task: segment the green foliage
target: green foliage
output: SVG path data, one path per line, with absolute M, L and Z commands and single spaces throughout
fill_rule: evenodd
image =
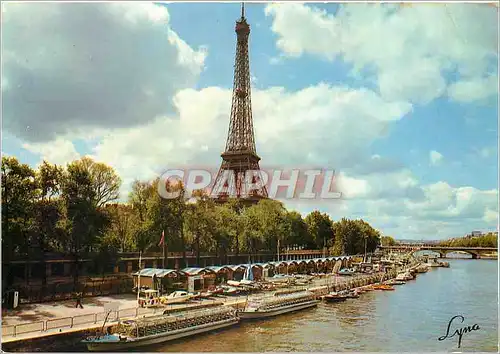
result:
M 235 198 L 222 205 L 218 205 L 202 191 L 196 191 L 197 200 L 185 201 L 183 184 L 168 184 L 167 189 L 181 191 L 179 197 L 174 199 L 164 199 L 157 193 L 159 180 L 149 181 L 134 181 L 127 202 L 114 202 L 119 198 L 120 179 L 112 168 L 86 157 L 63 166 L 52 165 L 44 161 L 36 171 L 12 157 L 2 157 L 2 258 L 8 261 L 18 257 L 35 257 L 44 263 L 45 252 L 61 252 L 72 255 L 77 263 L 85 256 L 93 257 L 94 273 L 111 272 L 119 252 L 136 251 L 161 252 L 163 247 L 159 243 L 163 230 L 166 238 L 166 249 L 171 252 L 185 252 L 191 250 L 196 253 L 198 265 L 202 253 L 208 252 L 217 255 L 222 263 L 226 262 L 229 253 L 247 253 L 252 256 L 259 252 L 276 252 L 279 244 L 281 251 L 290 246 L 311 249 L 329 248 L 331 253 L 340 254 L 364 253 L 365 245 L 369 253 L 381 242 L 379 233 L 363 220 L 341 220 L 334 223 L 328 215 L 315 210 L 304 218 L 298 212 L 286 210 L 282 203 L 274 200 L 263 200 L 253 206 L 244 206 Z M 391 237 L 383 237 L 384 242 L 395 242 Z M 74 278 L 78 277 L 78 267 L 75 267 Z M 9 271 L 4 271 L 4 280 Z
M 19 163 L 16 158 L 3 156 L 2 162 L 2 261 L 9 261 L 17 255 L 21 255 L 27 257 L 31 256 L 34 249 L 31 247 L 31 243 L 35 236 L 35 229 L 36 211 L 35 207 L 39 194 L 37 187 L 35 176 L 35 171 L 27 165 Z M 13 282 L 12 274 L 7 267 L 2 272 L 2 285 L 5 287 Z
M 489 232 L 487 234 L 475 237 L 470 236 L 466 236 L 461 238 L 456 238 L 443 241 L 439 243 L 440 246 L 449 247 L 498 247 L 498 233 Z
M 332 246 L 334 242 L 333 222 L 330 218 L 328 214 L 317 211 L 314 211 L 307 215 L 305 219 L 310 235 L 311 235 L 313 244 L 310 244 L 310 246 L 314 246 L 319 249 L 325 247 Z
M 386 246 L 393 246 L 397 244 L 397 242 L 393 237 L 389 236 L 382 236 L 381 239 L 381 245 Z
M 365 247 L 367 253 L 373 252 L 380 243 L 380 233 L 363 220 L 351 220 L 343 218 L 339 222 L 335 222 L 333 226 L 335 237 L 335 243 L 332 251 L 334 255 L 344 254 L 348 255 L 361 254 L 365 253 Z

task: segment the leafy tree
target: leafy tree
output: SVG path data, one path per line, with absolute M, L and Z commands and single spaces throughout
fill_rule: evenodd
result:
M 32 249 L 30 246 L 33 235 L 34 217 L 35 213 L 34 206 L 34 201 L 36 200 L 38 191 L 36 187 L 35 172 L 32 168 L 25 164 L 21 164 L 16 158 L 2 156 L 2 163 L 2 259 L 7 266 L 2 273 L 4 287 L 10 286 L 13 282 L 13 276 L 9 269 L 8 265 L 13 258 L 17 255 L 22 255 L 28 257 Z
M 473 237 L 472 235 L 442 241 L 438 244 L 441 246 L 448 247 L 497 247 L 498 243 L 498 234 L 496 233 L 490 232 L 483 235 Z
M 209 249 L 213 244 L 214 237 L 217 231 L 216 222 L 213 210 L 215 206 L 214 202 L 208 198 L 199 198 L 195 203 L 187 204 L 186 212 L 183 225 L 184 229 L 184 234 L 188 243 L 196 253 L 196 265 L 200 267 L 200 256 L 203 249 Z
M 184 264 L 187 265 L 186 250 L 196 251 L 196 264 L 200 265 L 201 252 L 210 252 L 216 254 L 221 263 L 226 263 L 228 252 L 246 252 L 251 256 L 261 251 L 275 252 L 279 243 L 282 248 L 295 245 L 320 249 L 326 245 L 332 254 L 358 254 L 373 251 L 382 240 L 386 244 L 394 244 L 394 239 L 388 236 L 381 238 L 379 232 L 362 220 L 343 219 L 334 223 L 327 214 L 314 211 L 303 219 L 299 213 L 286 210 L 282 203 L 272 200 L 261 200 L 257 205 L 245 206 L 235 198 L 224 204 L 217 204 L 202 189 L 193 193 L 197 198 L 188 201 L 184 199 L 184 186 L 180 183 L 167 184 L 167 189 L 181 191 L 179 197 L 172 199 L 163 199 L 157 191 L 160 180 L 148 181 L 134 181 L 127 203 L 117 202 L 121 181 L 112 168 L 87 157 L 72 162 L 65 167 L 57 166 L 44 161 L 36 171 L 12 157 L 2 157 L 2 254 L 4 262 L 3 275 L 4 285 L 12 284 L 13 280 L 7 266 L 15 257 L 36 258 L 44 265 L 46 251 L 59 251 L 73 255 L 75 264 L 73 275 L 76 286 L 79 273 L 79 262 L 83 254 L 89 254 L 94 260 L 94 271 L 100 273 L 111 271 L 121 251 L 162 251 L 159 242 L 163 230 L 169 251 L 183 251 Z M 496 245 L 497 235 L 490 234 L 481 237 L 449 240 L 443 243 L 480 246 Z M 47 283 L 44 275 L 41 283 Z
M 333 222 L 330 218 L 327 213 L 321 213 L 317 210 L 312 212 L 306 216 L 305 221 L 308 227 L 309 232 L 315 245 L 318 249 L 322 249 L 324 247 L 330 246 L 334 244 Z
M 347 255 L 362 254 L 365 252 L 365 246 L 367 253 L 373 252 L 380 242 L 380 235 L 378 231 L 374 229 L 369 224 L 362 220 L 351 220 L 344 218 L 338 222 L 334 223 L 333 227 L 336 242 L 333 248 L 333 254 L 343 254 Z
M 227 264 L 227 255 L 231 249 L 235 250 L 238 254 L 239 242 L 238 236 L 241 229 L 240 220 L 241 219 L 240 215 L 231 204 L 215 205 L 214 215 L 216 228 L 215 229 L 214 239 L 215 243 L 215 252 L 218 256 L 221 264 Z
M 138 218 L 131 205 L 120 203 L 106 205 L 106 209 L 111 221 L 111 225 L 107 232 L 107 236 L 113 239 L 113 244 L 117 245 L 117 249 L 122 252 L 129 251 L 134 249 L 134 237 L 136 233 L 137 226 L 139 225 Z
M 35 201 L 35 245 L 33 245 L 37 252 L 42 265 L 42 286 L 45 287 L 47 279 L 45 268 L 45 252 L 57 249 L 57 246 L 64 242 L 64 231 L 61 230 L 59 221 L 63 216 L 63 206 L 59 197 L 61 192 L 61 188 L 63 183 L 63 171 L 62 167 L 56 165 L 52 165 L 44 160 L 36 172 L 36 183 L 39 190 L 38 197 Z
M 382 236 L 381 239 L 381 245 L 386 246 L 393 246 L 397 244 L 396 240 L 392 237 L 390 236 Z
M 75 287 L 77 286 L 79 274 L 79 259 L 82 251 L 90 252 L 100 248 L 95 246 L 103 242 L 98 238 L 103 236 L 111 223 L 109 215 L 101 208 L 103 204 L 111 199 L 113 187 L 108 186 L 102 182 L 103 178 L 99 173 L 95 171 L 100 169 L 88 158 L 84 158 L 68 164 L 62 189 L 62 197 L 65 205 L 67 221 L 66 228 L 69 233 L 69 247 L 74 257 L 75 263 L 73 274 Z
M 287 213 L 286 217 L 289 224 L 290 233 L 288 236 L 288 244 L 293 245 L 302 246 L 306 248 L 313 248 L 316 246 L 311 234 L 309 232 L 308 226 L 304 219 L 302 218 L 301 214 L 295 211 Z
M 119 191 L 121 184 L 121 180 L 112 167 L 102 163 L 97 163 L 88 157 L 84 157 L 78 161 L 72 162 L 77 164 L 89 174 L 93 193 L 93 201 L 97 207 L 101 207 L 107 203 L 119 199 Z

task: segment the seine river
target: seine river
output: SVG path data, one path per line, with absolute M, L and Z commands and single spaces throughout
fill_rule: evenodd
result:
M 447 259 L 451 268 L 434 268 L 390 292 L 373 291 L 362 294 L 359 298 L 336 304 L 321 304 L 316 308 L 261 321 L 242 323 L 235 327 L 214 333 L 204 334 L 197 337 L 171 342 L 158 346 L 138 348 L 140 352 L 307 352 L 361 351 L 374 352 L 396 352 L 471 351 L 498 352 L 498 277 L 497 260 Z M 463 323 L 453 322 L 449 336 L 457 329 L 477 324 L 479 329 L 462 336 L 461 348 L 457 348 L 458 336 L 439 341 L 439 337 L 445 336 L 450 319 L 461 314 L 465 319 Z M 38 348 L 44 351 L 86 351 L 82 344 L 65 345 L 60 343 L 57 348 Z
M 297 351 L 372 351 L 394 352 L 463 351 L 498 351 L 498 277 L 496 260 L 447 259 L 450 263 L 450 268 L 435 268 L 391 292 L 374 291 L 363 294 L 360 298 L 337 304 L 320 304 L 318 308 L 282 316 L 269 320 L 241 324 L 237 327 L 191 339 L 143 349 L 141 351 L 175 352 L 255 352 L 278 351 L 284 352 Z M 438 338 L 445 335 L 450 319 L 457 315 L 463 315 L 465 322 L 452 325 L 450 336 L 456 329 L 477 324 L 480 329 L 463 335 L 461 348 L 457 349 L 458 340 L 457 336 L 439 342 Z

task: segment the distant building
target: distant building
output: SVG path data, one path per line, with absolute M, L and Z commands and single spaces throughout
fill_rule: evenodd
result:
M 478 237 L 483 235 L 483 232 L 481 231 L 472 231 L 471 234 L 472 237 Z

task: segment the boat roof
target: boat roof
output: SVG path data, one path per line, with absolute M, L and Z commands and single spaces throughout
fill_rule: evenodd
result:
M 263 266 L 261 264 L 257 263 L 254 263 L 250 264 L 242 264 L 238 265 L 246 268 L 249 268 L 250 265 L 252 268 L 256 267 L 263 268 Z
M 133 273 L 133 275 L 138 275 L 148 277 L 152 277 L 156 274 L 156 277 L 163 277 L 174 273 L 175 274 L 179 274 L 180 272 L 176 270 L 170 269 L 150 268 L 145 268 L 140 270 L 140 272 Z
M 231 269 L 230 266 L 229 266 L 223 265 L 225 266 L 210 266 L 206 267 L 206 268 L 211 270 L 215 272 L 221 272 L 219 271 L 226 269 L 224 270 L 229 270 Z
M 207 267 L 207 268 L 196 267 L 193 267 L 189 268 L 185 268 L 181 271 L 189 275 L 197 275 L 204 272 L 215 273 L 215 271 Z
M 237 265 L 210 266 L 206 267 L 191 267 L 180 270 L 155 268 L 145 268 L 140 271 L 140 276 L 151 277 L 155 275 L 158 277 L 172 276 L 172 275 L 176 276 L 184 274 L 191 275 L 197 275 L 203 272 L 217 273 L 218 272 L 225 268 L 230 269 L 234 271 L 239 270 L 243 270 L 249 267 L 249 264 L 241 264 Z M 274 261 L 263 263 L 253 263 L 251 267 L 258 267 L 263 268 L 274 267 L 282 265 L 300 264 L 304 262 L 309 263 L 315 263 L 319 262 L 343 260 L 353 258 L 350 256 L 329 256 L 331 257 L 298 260 Z M 139 271 L 132 274 L 135 275 L 139 275 Z
M 156 293 L 160 291 L 158 290 L 151 289 L 148 289 L 144 290 L 140 290 L 141 292 L 146 293 Z
M 240 264 L 241 265 L 228 265 L 228 267 L 234 271 L 239 270 L 246 269 L 246 267 L 245 266 Z

